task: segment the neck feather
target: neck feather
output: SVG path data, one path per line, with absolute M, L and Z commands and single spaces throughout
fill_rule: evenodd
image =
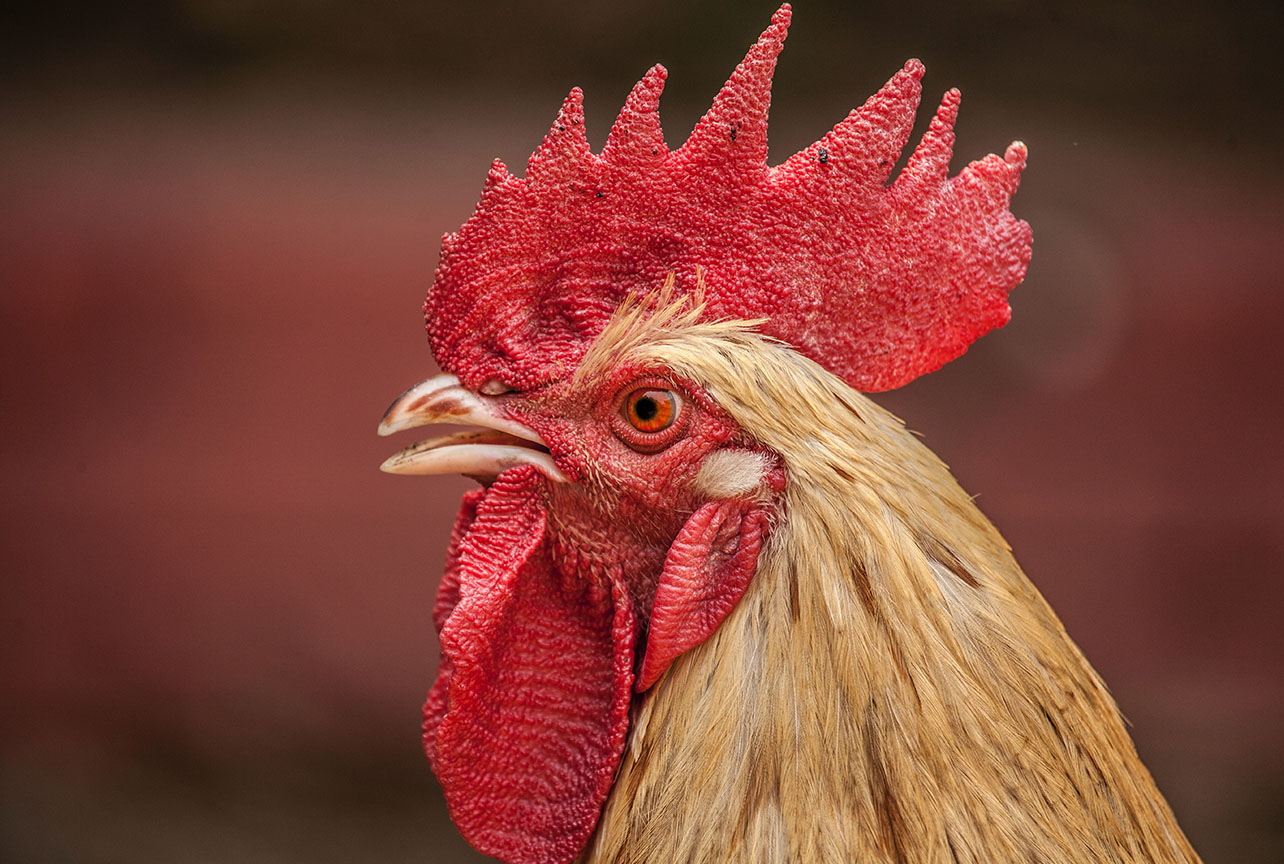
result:
M 693 861 L 943 861 L 1198 861 L 1135 750 L 1112 698 L 993 528 L 940 462 L 890 415 L 790 350 L 746 336 L 706 353 L 696 340 L 672 340 L 656 353 L 681 372 L 703 382 L 740 425 L 781 456 L 790 477 L 770 540 L 750 589 L 713 637 L 685 655 L 634 706 L 630 742 L 585 862 Z

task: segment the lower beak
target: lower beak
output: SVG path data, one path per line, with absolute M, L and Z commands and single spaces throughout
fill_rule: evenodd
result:
M 381 436 L 412 428 L 435 424 L 469 425 L 483 428 L 421 441 L 393 455 L 380 466 L 383 471 L 396 474 L 463 474 L 487 482 L 506 469 L 520 465 L 531 465 L 556 482 L 567 482 L 567 477 L 557 466 L 540 436 L 531 429 L 505 416 L 494 400 L 462 387 L 455 376 L 443 374 L 427 380 L 407 390 L 387 409 L 377 431 Z

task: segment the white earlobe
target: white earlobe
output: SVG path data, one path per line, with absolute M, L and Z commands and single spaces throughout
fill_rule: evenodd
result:
M 755 490 L 763 480 L 770 468 L 770 459 L 766 454 L 740 449 L 727 448 L 717 450 L 706 457 L 694 481 L 694 489 L 700 495 L 710 500 L 723 500 L 743 496 Z

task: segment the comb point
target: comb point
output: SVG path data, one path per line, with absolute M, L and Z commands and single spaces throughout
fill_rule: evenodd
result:
M 577 171 L 579 165 L 591 156 L 584 126 L 583 93 L 579 87 L 573 87 L 566 97 L 553 123 L 539 147 L 532 153 L 527 163 L 526 178 L 528 183 L 541 183 Z
M 776 59 L 782 49 L 791 19 L 791 7 L 785 3 L 774 14 L 771 23 L 752 46 L 715 98 L 712 104 L 679 151 L 684 161 L 701 170 L 717 170 L 718 163 L 729 163 L 735 167 L 721 172 L 728 179 L 749 183 L 760 179 L 766 172 L 767 148 L 767 121 Z
M 660 161 L 668 154 L 658 113 L 659 101 L 668 72 L 662 65 L 656 64 L 635 84 L 610 131 L 601 157 L 609 163 L 619 165 Z

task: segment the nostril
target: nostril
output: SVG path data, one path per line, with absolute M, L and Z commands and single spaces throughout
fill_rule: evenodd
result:
M 482 384 L 478 392 L 483 395 L 492 396 L 498 396 L 517 391 L 513 388 L 498 378 L 491 378 Z

